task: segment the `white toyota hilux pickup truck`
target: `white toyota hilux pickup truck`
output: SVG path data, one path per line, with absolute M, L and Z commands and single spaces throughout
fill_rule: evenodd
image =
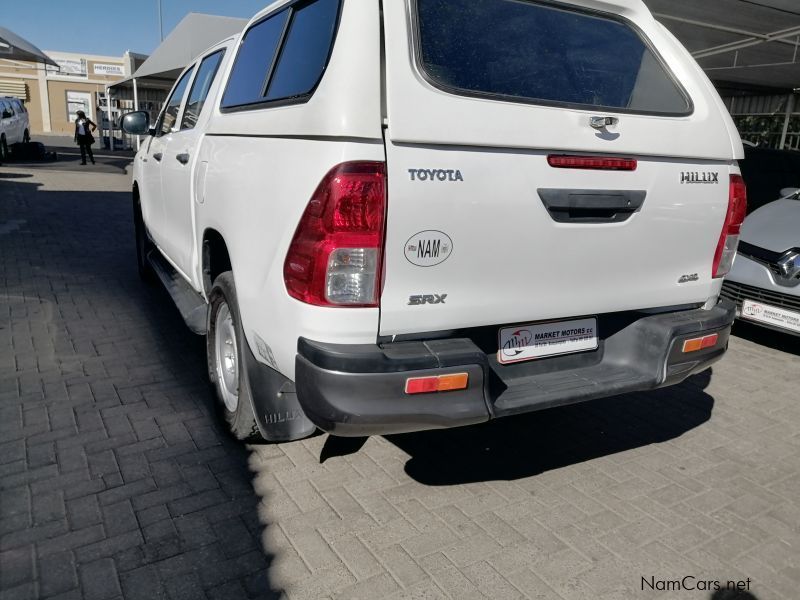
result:
M 125 115 L 124 130 L 145 136 L 133 167 L 133 205 L 140 274 L 163 281 L 191 329 L 207 337 L 208 373 L 233 434 L 241 439 L 293 440 L 321 429 L 336 435 L 355 436 L 458 426 L 622 393 L 674 385 L 711 364 L 725 353 L 735 308 L 718 294 L 735 252 L 747 198 L 737 162 L 743 155 L 740 138 L 716 91 L 693 58 L 638 0 L 278 0 L 256 15 L 240 34 L 205 51 L 180 76 L 155 124 L 144 111 Z

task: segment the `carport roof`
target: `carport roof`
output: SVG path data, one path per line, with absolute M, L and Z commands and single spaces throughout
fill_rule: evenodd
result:
M 654 14 L 690 51 L 712 80 L 744 86 L 755 86 L 789 90 L 800 87 L 800 2 L 794 0 L 643 0 Z
M 131 78 L 151 77 L 174 80 L 186 66 L 201 52 L 216 43 L 242 30 L 248 20 L 189 12 L 177 25 L 143 64 L 138 68 Z
M 654 14 L 690 51 L 712 80 L 719 84 L 731 84 L 735 87 L 760 87 L 784 91 L 800 88 L 800 0 L 643 0 Z M 248 20 L 194 13 L 189 13 L 131 77 L 137 79 L 148 78 L 156 85 L 167 85 L 176 79 L 184 67 L 209 46 L 242 30 Z M 115 85 L 126 85 L 128 79 Z

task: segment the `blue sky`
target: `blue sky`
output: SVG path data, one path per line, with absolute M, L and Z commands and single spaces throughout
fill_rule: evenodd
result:
M 1 2 L 0 25 L 18 34 L 43 50 L 54 50 L 116 56 L 128 51 L 150 54 L 159 43 L 158 20 L 158 0 L 19 0 Z M 165 36 L 188 12 L 195 12 L 249 18 L 273 0 L 161 0 Z

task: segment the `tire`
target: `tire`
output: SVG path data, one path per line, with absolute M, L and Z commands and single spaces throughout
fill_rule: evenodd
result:
M 25 129 L 23 135 L 22 143 L 29 143 L 30 141 L 30 137 L 29 130 L 27 129 Z
M 5 135 L 0 140 L 0 162 L 7 162 L 9 157 L 9 149 Z
M 155 280 L 155 274 L 147 256 L 154 248 L 153 244 L 148 235 L 143 219 L 140 206 L 137 201 L 134 206 L 134 220 L 136 247 L 136 254 L 138 273 L 141 280 L 148 284 L 152 284 Z
M 241 324 L 232 272 L 228 271 L 218 276 L 214 282 L 210 295 L 209 322 L 206 340 L 209 379 L 213 387 L 222 412 L 232 435 L 240 441 L 263 442 L 253 411 L 245 360 L 245 347 L 246 341 Z

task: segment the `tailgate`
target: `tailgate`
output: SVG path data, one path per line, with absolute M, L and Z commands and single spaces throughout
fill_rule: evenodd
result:
M 682 48 L 669 39 L 641 6 L 621 2 L 618 15 L 597 14 L 576 3 L 575 12 L 537 3 L 500 0 L 418 0 L 385 4 L 388 123 L 386 141 L 389 192 L 384 283 L 381 301 L 381 335 L 392 335 L 541 320 L 705 302 L 713 293 L 712 262 L 727 208 L 729 175 L 735 167 L 735 131 L 710 85 Z M 575 168 L 566 157 L 618 157 L 634 163 L 611 163 L 611 168 Z M 636 57 L 608 67 L 597 57 L 604 53 Z M 527 40 L 559 39 L 557 46 Z M 542 55 L 558 66 L 542 66 Z

